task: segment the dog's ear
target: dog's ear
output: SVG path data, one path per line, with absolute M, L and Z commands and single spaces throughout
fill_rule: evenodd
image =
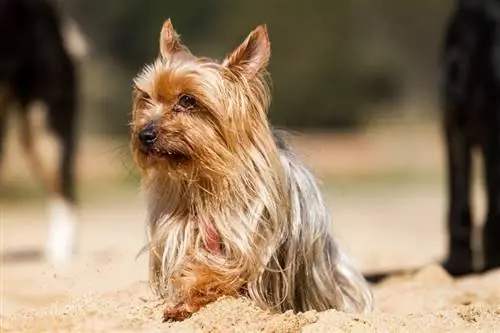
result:
M 166 58 L 173 54 L 180 52 L 189 52 L 186 46 L 184 46 L 181 42 L 179 34 L 176 32 L 170 19 L 167 19 L 164 23 L 161 30 L 159 42 L 160 56 Z
M 267 28 L 265 24 L 259 26 L 249 34 L 247 38 L 233 51 L 223 60 L 222 65 L 233 71 L 238 71 L 250 77 L 255 75 L 266 69 L 270 56 L 270 43 Z

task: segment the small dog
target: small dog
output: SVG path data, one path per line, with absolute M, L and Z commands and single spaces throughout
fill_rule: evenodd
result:
M 444 264 L 447 271 L 454 276 L 464 275 L 475 271 L 471 242 L 472 228 L 472 219 L 470 198 L 471 180 L 471 163 L 473 150 L 477 147 L 482 154 L 485 170 L 485 183 L 487 198 L 487 215 L 483 235 L 484 270 L 500 267 L 500 100 L 498 96 L 500 89 L 500 65 L 498 61 L 500 42 L 498 35 L 500 24 L 500 0 L 459 0 L 447 29 L 441 58 L 442 78 L 441 93 L 443 105 L 443 130 L 446 142 L 449 206 L 448 213 L 449 248 L 448 257 Z
M 44 0 L 0 0 L 0 29 L 3 33 L 0 51 L 0 157 L 3 152 L 9 110 L 17 111 L 21 126 L 21 142 L 34 173 L 40 178 L 51 195 L 50 212 L 51 229 L 45 252 L 47 259 L 53 263 L 69 261 L 76 249 L 76 229 L 77 223 L 74 172 L 74 163 L 76 151 L 77 81 L 73 60 L 64 38 L 59 15 L 52 1 Z M 46 105 L 46 128 L 56 140 L 59 157 L 56 170 L 51 170 L 42 162 L 41 153 L 37 146 L 37 139 L 34 134 L 30 117 L 32 108 L 37 101 Z
M 271 130 L 266 117 L 271 98 L 265 72 L 271 53 L 266 25 L 259 26 L 232 52 L 221 62 L 193 55 L 182 42 L 168 19 L 161 30 L 159 55 L 155 62 L 147 66 L 134 80 L 131 144 L 134 159 L 142 174 L 142 183 L 147 199 L 150 264 L 150 281 L 156 291 L 170 302 L 165 311 L 165 320 L 182 320 L 203 306 L 222 296 L 246 295 L 262 307 L 282 312 L 291 309 L 297 311 L 336 309 L 351 312 L 369 312 L 373 306 L 372 293 L 367 283 L 341 250 L 330 233 L 331 219 L 313 176 L 301 163 L 279 134 Z

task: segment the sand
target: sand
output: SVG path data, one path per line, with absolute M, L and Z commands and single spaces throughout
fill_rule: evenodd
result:
M 468 332 L 500 332 L 500 270 L 455 280 L 438 266 L 430 264 L 415 273 L 392 277 L 375 286 L 376 309 L 373 313 L 361 315 L 341 313 L 333 310 L 320 313 L 312 312 L 301 314 L 271 314 L 258 308 L 250 300 L 225 298 L 209 305 L 191 318 L 179 323 L 162 323 L 162 303 L 151 295 L 147 282 L 147 257 L 134 258 L 144 239 L 141 221 L 144 215 L 141 201 L 133 199 L 125 204 L 120 200 L 114 203 L 88 205 L 83 209 L 82 252 L 79 260 L 65 267 L 55 267 L 29 256 L 29 249 L 42 242 L 45 236 L 44 225 L 36 217 L 43 216 L 43 206 L 8 206 L 3 209 L 2 218 L 4 222 L 2 229 L 3 242 L 1 332 L 186 332 Z M 354 221 L 338 228 L 339 233 L 349 246 L 360 260 L 360 266 L 378 268 L 385 257 L 399 268 L 403 261 L 414 264 L 432 262 L 427 254 L 440 252 L 440 247 L 433 246 L 439 238 L 432 230 L 433 224 L 424 221 L 421 230 L 431 232 L 397 237 L 392 246 L 400 246 L 400 251 L 373 254 L 376 244 L 358 243 L 371 238 L 360 234 L 360 228 L 369 221 L 348 213 L 352 204 L 351 198 L 344 196 L 337 199 L 347 211 L 340 210 L 338 219 Z M 379 238 L 391 237 L 387 230 L 394 230 L 398 212 L 394 210 L 394 221 L 387 219 L 387 229 L 379 229 Z M 427 195 L 425 200 L 420 200 L 430 214 L 437 209 L 438 201 Z M 415 251 L 415 247 L 408 247 L 410 237 L 417 241 L 428 240 L 420 246 L 428 251 Z M 369 207 L 365 203 L 364 208 L 368 216 L 375 216 L 375 210 L 380 211 L 380 206 Z M 412 203 L 419 196 L 418 191 L 412 191 Z M 363 198 L 357 197 L 357 204 L 363 204 Z M 409 231 L 413 220 L 408 219 Z
M 147 257 L 135 257 L 145 241 L 144 218 L 144 203 L 136 196 L 137 188 L 106 194 L 107 198 L 84 202 L 82 207 L 81 250 L 78 259 L 66 266 L 54 267 L 40 259 L 39 254 L 47 233 L 46 208 L 40 203 L 30 204 L 13 200 L 0 202 L 0 235 L 1 255 L 0 278 L 0 332 L 112 332 L 116 333 L 137 332 L 362 332 L 500 332 L 500 270 L 454 280 L 439 267 L 432 264 L 442 258 L 445 248 L 444 228 L 445 202 L 442 182 L 438 180 L 427 184 L 412 184 L 405 186 L 358 188 L 338 187 L 327 195 L 334 217 L 334 230 L 340 241 L 363 270 L 367 272 L 406 267 L 422 267 L 415 273 L 392 277 L 373 287 L 377 307 L 373 313 L 360 315 L 343 313 L 332 310 L 320 313 L 310 312 L 303 314 L 271 314 L 258 308 L 248 300 L 225 298 L 209 305 L 191 318 L 179 323 L 162 323 L 162 303 L 151 295 L 147 282 Z M 327 155 L 340 162 L 348 160 L 343 147 Z M 423 144 L 418 161 L 429 161 L 434 159 L 424 157 L 428 147 Z M 107 163 L 98 163 L 94 157 L 88 165 L 98 168 Z M 348 163 L 345 167 L 362 166 L 367 163 Z M 401 150 L 396 148 L 392 155 L 398 157 Z M 335 179 L 337 185 L 343 180 L 343 176 Z M 319 160 L 324 161 L 324 153 Z
M 183 322 L 175 323 L 161 323 L 162 307 L 160 302 L 151 297 L 146 283 L 137 283 L 117 292 L 89 295 L 77 298 L 66 304 L 55 305 L 33 311 L 20 311 L 7 318 L 3 318 L 2 332 L 199 332 L 463 332 L 493 332 L 500 331 L 500 292 L 498 288 L 500 277 L 500 271 L 476 277 L 455 281 L 438 267 L 429 266 L 413 276 L 388 281 L 375 288 L 378 309 L 373 313 L 364 315 L 346 314 L 334 310 L 318 313 L 313 311 L 302 314 L 271 314 L 258 308 L 250 301 L 246 299 L 223 298 L 211 304 Z

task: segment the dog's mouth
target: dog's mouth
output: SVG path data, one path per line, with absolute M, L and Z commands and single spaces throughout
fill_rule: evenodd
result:
M 167 159 L 172 160 L 179 162 L 185 162 L 189 160 L 189 157 L 183 153 L 178 151 L 165 151 L 159 153 L 159 156 Z
M 141 150 L 143 154 L 150 156 L 169 160 L 177 162 L 186 162 L 191 158 L 185 154 L 179 151 L 175 150 L 167 150 L 155 148 L 150 148 L 142 147 Z

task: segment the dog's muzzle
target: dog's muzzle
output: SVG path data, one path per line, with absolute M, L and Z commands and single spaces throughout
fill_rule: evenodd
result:
M 145 150 L 148 150 L 152 148 L 157 140 L 158 136 L 158 132 L 153 124 L 149 124 L 140 131 L 138 135 L 139 140 L 141 144 L 141 148 Z

